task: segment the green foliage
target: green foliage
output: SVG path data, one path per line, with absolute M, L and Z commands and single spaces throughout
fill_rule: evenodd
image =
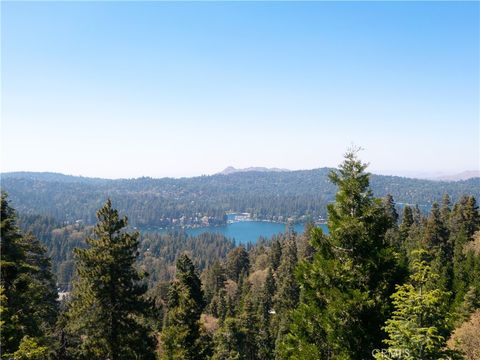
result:
M 270 248 L 270 255 L 269 253 L 270 262 L 271 266 L 274 271 L 276 271 L 280 263 L 282 251 L 280 242 L 276 239 L 272 241 Z
M 381 349 L 383 338 L 388 348 L 376 354 L 377 358 L 438 359 L 459 355 L 443 349 L 453 327 L 466 322 L 480 305 L 480 216 L 474 195 L 478 193 L 478 180 L 454 183 L 438 183 L 368 175 L 355 149 L 348 152 L 339 170 L 330 174 L 331 184 L 325 185 L 327 170 L 278 174 L 242 174 L 185 179 L 114 181 L 53 177 L 55 186 L 34 175 L 15 180 L 15 199 L 20 202 L 22 211 L 40 209 L 43 215 L 23 215 L 20 226 L 33 232 L 47 248 L 30 235 L 24 235 L 18 230 L 14 213 L 2 195 L 1 281 L 0 286 L 1 342 L 3 358 L 145 359 L 154 358 L 154 335 L 160 340 L 157 356 L 161 359 L 235 359 L 242 360 L 293 359 L 368 359 L 374 349 Z M 324 215 L 324 205 L 328 203 L 328 235 L 309 223 L 303 236 L 289 233 L 240 247 L 217 233 L 190 237 L 178 229 L 166 234 L 145 233 L 141 235 L 128 233 L 127 220 L 120 218 L 109 202 L 98 212 L 98 225 L 93 229 L 91 212 L 106 190 L 115 194 L 120 208 L 131 211 L 136 226 L 196 225 L 205 221 L 214 224 L 225 223 L 225 210 L 249 211 L 256 218 L 284 221 L 288 217 L 298 220 Z M 47 254 L 52 258 L 62 291 L 69 290 L 72 274 L 76 274 L 72 294 L 60 305 L 68 307 L 54 328 L 57 312 L 56 292 Z M 404 202 L 422 202 L 423 209 L 433 202 L 430 213 L 424 216 L 418 207 L 404 206 L 400 225 L 393 196 Z M 45 209 L 45 196 L 62 196 L 65 202 Z M 441 207 L 435 203 L 441 190 L 446 190 L 457 202 L 453 207 L 449 196 L 443 196 Z M 32 184 L 42 184 L 37 198 L 29 194 Z M 146 299 L 147 286 L 159 309 Z M 474 328 L 469 335 L 470 349 L 475 342 Z
M 218 260 L 223 261 L 227 255 L 235 246 L 233 241 L 218 233 L 203 233 L 196 236 L 189 236 L 183 231 L 173 231 L 166 234 L 150 233 L 143 233 L 140 238 L 139 254 L 138 261 L 142 268 L 149 273 L 148 283 L 150 287 L 160 281 L 170 281 L 174 278 L 176 261 L 182 254 L 187 253 L 195 265 L 196 269 L 200 272 L 211 266 Z
M 35 339 L 28 336 L 24 336 L 21 341 L 18 349 L 13 355 L 13 360 L 43 360 L 48 358 L 49 352 L 48 348 L 45 346 L 41 346 Z
M 156 179 L 148 178 L 111 180 L 66 176 L 60 174 L 18 173 L 2 174 L 2 187 L 8 192 L 21 213 L 41 213 L 63 221 L 73 222 L 79 219 L 88 224 L 95 223 L 95 211 L 101 206 L 106 194 L 110 194 L 118 209 L 130 216 L 132 226 L 145 226 L 201 225 L 205 215 L 210 224 L 222 224 L 226 222 L 225 212 L 233 209 L 240 212 L 250 212 L 257 218 L 279 221 L 292 217 L 298 220 L 310 218 L 316 219 L 326 215 L 325 209 L 327 204 L 335 199 L 335 187 L 328 181 L 329 167 L 320 169 L 285 172 L 247 172 L 228 175 L 217 175 L 178 179 Z M 433 200 L 441 201 L 440 195 L 447 192 L 455 202 L 464 194 L 480 197 L 480 178 L 456 182 L 443 182 L 387 176 L 372 175 L 371 180 L 372 188 L 376 196 L 382 197 L 390 193 L 396 200 L 404 203 L 430 205 Z M 52 199 L 57 199 L 52 207 Z
M 450 260 L 453 255 L 453 245 L 450 240 L 449 236 L 449 232 L 447 227 L 443 220 L 446 210 L 443 209 L 444 214 L 443 218 L 438 203 L 434 203 L 426 223 L 423 240 L 424 247 L 426 248 L 433 259 L 432 265 L 434 272 L 441 275 L 437 277 L 438 285 L 444 290 L 449 291 L 452 289 L 453 273 L 453 265 Z
M 235 247 L 233 241 L 220 234 L 212 233 L 203 233 L 196 236 L 189 236 L 182 230 L 165 233 L 143 232 L 139 238 L 139 242 L 137 262 L 143 271 L 149 274 L 146 280 L 150 288 L 154 287 L 158 282 L 171 281 L 174 276 L 175 261 L 183 253 L 188 253 L 200 272 L 212 264 L 216 259 L 223 260 L 229 251 Z M 53 270 L 56 275 L 61 291 L 70 291 L 72 278 L 74 274 L 74 248 L 86 248 L 85 239 L 93 236 L 93 227 L 78 223 L 67 225 L 60 224 L 49 217 L 33 215 L 24 215 L 19 217 L 19 223 L 25 232 L 31 232 L 45 245 L 48 256 L 52 259 Z
M 53 346 L 53 333 L 58 311 L 58 306 L 56 300 L 57 295 L 49 261 L 45 254 L 45 250 L 37 240 L 30 235 L 22 235 L 16 225 L 16 218 L 14 209 L 10 207 L 5 194 L 2 193 L 1 202 L 1 258 L 0 262 L 1 272 L 0 286 L 2 290 L 1 295 L 1 351 L 3 357 L 7 357 L 19 349 L 22 339 L 35 338 L 42 346 L 47 345 Z
M 415 258 L 412 265 L 412 273 L 409 283 L 397 286 L 397 290 L 392 296 L 394 311 L 392 317 L 386 323 L 385 330 L 388 334 L 388 339 L 383 341 L 388 347 L 387 352 L 378 352 L 376 359 L 382 359 L 401 358 L 407 360 L 447 359 L 452 354 L 445 350 L 446 342 L 445 335 L 447 331 L 448 318 L 447 303 L 448 293 L 436 287 L 438 275 L 433 272 L 431 267 L 425 259 L 427 251 L 416 251 L 412 254 Z
M 255 308 L 250 294 L 247 294 L 244 301 L 242 314 L 240 316 L 240 322 L 243 341 L 241 354 L 244 355 L 241 357 L 247 360 L 257 360 L 258 344 L 258 334 L 259 322 L 258 315 Z
M 224 288 L 224 283 L 226 280 L 225 272 L 222 266 L 218 260 L 213 263 L 213 265 L 207 269 L 204 273 L 203 280 L 203 284 L 205 296 L 205 300 L 207 304 L 211 302 L 213 298 L 220 290 Z
M 239 246 L 231 251 L 227 256 L 226 269 L 226 273 L 228 278 L 238 282 L 241 274 L 248 274 L 250 265 L 248 254 L 243 246 Z
M 95 237 L 86 239 L 87 249 L 75 249 L 76 263 L 76 276 L 67 313 L 68 325 L 66 330 L 71 339 L 70 350 L 75 357 L 82 358 L 126 359 L 138 358 L 145 359 L 153 358 L 154 341 L 150 332 L 142 322 L 143 317 L 148 317 L 151 305 L 143 298 L 147 287 L 141 284 L 142 277 L 135 268 L 138 244 L 138 234 L 129 234 L 124 231 L 128 219 L 119 217 L 117 210 L 113 209 L 109 199 L 97 213 L 98 222 L 94 230 Z
M 258 339 L 258 358 L 261 360 L 268 360 L 272 358 L 275 350 L 274 337 L 273 339 L 274 333 L 272 323 L 273 298 L 276 288 L 272 269 L 269 267 L 260 298 L 259 310 Z
M 251 295 L 246 293 L 241 314 L 236 318 L 226 318 L 222 326 L 215 335 L 214 340 L 214 351 L 212 359 L 227 359 L 250 360 L 262 359 L 259 355 L 259 346 L 263 346 L 260 342 L 259 327 L 259 319 Z M 270 356 L 273 354 L 270 351 Z
M 467 196 L 463 196 L 454 206 L 449 216 L 449 226 L 450 242 L 453 249 L 453 261 L 448 262 L 452 265 L 453 275 L 452 280 L 453 302 L 452 307 L 454 311 L 460 314 L 464 310 L 458 309 L 464 306 L 462 302 L 468 291 L 474 291 L 471 293 L 480 294 L 480 255 L 468 249 L 469 244 L 474 244 L 474 234 L 480 227 L 480 217 L 475 198 Z M 461 315 L 457 321 L 464 320 Z
M 297 282 L 293 275 L 295 273 L 295 269 L 297 265 L 297 247 L 294 233 L 290 235 L 283 243 L 281 260 L 276 274 L 277 282 L 277 289 L 274 300 L 274 307 L 278 316 L 282 316 L 291 310 L 294 309 L 298 302 L 299 294 L 299 290 Z
M 388 314 L 388 297 L 393 291 L 393 286 L 397 273 L 396 256 L 392 249 L 385 243 L 385 232 L 392 226 L 394 216 L 390 200 L 386 206 L 379 200 L 373 198 L 369 185 L 369 174 L 365 172 L 366 166 L 357 159 L 357 149 L 346 153 L 344 163 L 340 165 L 339 172 L 331 172 L 330 179 L 338 188 L 335 203 L 328 206 L 330 236 L 324 235 L 320 229 L 313 230 L 311 235 L 312 243 L 316 251 L 311 261 L 303 261 L 298 270 L 298 279 L 302 292 L 299 306 L 293 313 L 289 331 L 278 346 L 278 352 L 281 358 L 297 359 L 314 358 L 362 359 L 370 357 L 371 351 L 380 344 L 382 337 L 381 327 Z
M 210 345 L 200 342 L 200 318 L 204 305 L 203 294 L 200 280 L 191 261 L 188 256 L 184 254 L 177 260 L 177 268 L 176 279 L 171 285 L 168 296 L 168 310 L 165 325 L 161 337 L 161 359 L 201 359 L 208 354 L 204 349 Z
M 306 260 L 310 261 L 315 253 L 315 249 L 311 243 L 311 235 L 312 231 L 315 227 L 315 224 L 310 221 L 305 224 L 304 231 L 302 235 L 298 237 L 297 245 L 298 249 L 298 255 L 299 259 Z
M 215 346 L 213 355 L 212 360 L 242 360 L 243 358 L 241 355 L 243 339 L 243 334 L 240 332 L 239 327 L 238 320 L 231 318 L 227 318 L 224 323 L 222 327 L 217 331 L 214 337 L 214 342 Z

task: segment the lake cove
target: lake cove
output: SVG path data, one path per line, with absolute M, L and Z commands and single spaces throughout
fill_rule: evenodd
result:
M 239 221 L 220 226 L 212 226 L 196 228 L 188 228 L 184 230 L 188 235 L 195 236 L 206 232 L 215 233 L 219 233 L 227 237 L 235 240 L 237 244 L 254 243 L 261 237 L 269 238 L 275 235 L 286 232 L 286 224 L 266 221 Z M 304 224 L 297 224 L 293 226 L 294 231 L 300 234 L 304 232 Z M 322 228 L 324 232 L 328 233 L 328 229 L 326 224 L 317 225 Z M 155 231 L 161 233 L 166 233 L 168 230 L 163 229 Z M 149 228 L 148 232 L 155 232 L 150 229 Z

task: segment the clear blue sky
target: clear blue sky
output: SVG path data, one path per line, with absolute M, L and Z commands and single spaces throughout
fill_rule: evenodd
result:
M 84 2 L 2 2 L 1 29 L 2 171 L 52 171 L 98 177 L 185 176 L 214 173 L 229 165 L 237 167 L 262 166 L 296 169 L 338 165 L 347 146 L 354 143 L 366 149 L 361 156 L 371 164 L 371 171 L 392 173 L 445 171 L 450 172 L 478 169 L 480 158 L 479 81 L 479 3 L 413 2 L 236 3 Z

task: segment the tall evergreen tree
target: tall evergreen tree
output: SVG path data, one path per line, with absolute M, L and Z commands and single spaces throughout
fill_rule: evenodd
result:
M 438 204 L 434 202 L 425 226 L 425 233 L 423 241 L 425 247 L 433 258 L 432 263 L 433 271 L 441 275 L 436 278 L 442 288 L 447 291 L 451 289 L 453 278 L 453 265 L 452 261 L 453 253 L 453 247 L 449 237 L 448 230 L 442 219 L 441 212 Z
M 298 260 L 297 253 L 297 248 L 295 234 L 290 234 L 283 243 L 281 260 L 276 274 L 277 282 L 277 289 L 274 300 L 274 305 L 277 316 L 282 316 L 295 308 L 298 302 L 299 294 L 299 288 L 296 280 L 294 276 Z
M 183 359 L 185 360 L 202 359 L 205 354 L 204 348 L 210 344 L 203 344 L 199 341 L 201 332 L 200 318 L 204 305 L 203 292 L 201 288 L 201 283 L 194 266 L 192 262 L 188 256 L 184 254 L 177 261 L 177 266 L 176 279 L 172 284 L 169 291 L 168 300 L 168 309 L 164 328 L 162 332 L 162 345 L 161 358 L 166 360 L 175 359 Z
M 205 296 L 205 300 L 208 305 L 214 297 L 220 290 L 220 289 L 224 288 L 224 283 L 226 280 L 225 272 L 222 266 L 217 259 L 204 273 L 203 280 L 203 287 Z
M 399 216 L 396 210 L 395 203 L 395 202 L 391 194 L 387 194 L 382 200 L 383 206 L 384 207 L 387 219 L 389 219 L 390 222 L 392 227 L 397 224 Z
M 245 360 L 254 360 L 258 359 L 258 340 L 259 322 L 258 315 L 254 306 L 252 297 L 250 293 L 247 293 L 243 302 L 243 310 L 240 316 L 241 330 L 243 334 L 242 355 Z
M 196 316 L 200 316 L 204 306 L 204 301 L 203 292 L 200 279 L 197 273 L 194 265 L 190 258 L 186 254 L 182 254 L 177 261 L 177 268 L 176 277 L 180 284 L 188 291 L 189 295 L 195 303 L 195 312 Z
M 298 237 L 298 255 L 299 259 L 311 260 L 315 251 L 314 247 L 311 244 L 311 231 L 315 228 L 315 224 L 311 221 L 310 221 L 305 224 L 304 231 L 302 235 Z
M 440 213 L 442 221 L 447 228 L 449 224 L 451 211 L 451 203 L 449 195 L 445 193 L 442 198 L 442 203 L 440 211 Z
M 366 166 L 357 159 L 357 150 L 351 150 L 345 156 L 345 161 L 341 164 L 338 172 L 332 172 L 330 177 L 332 182 L 339 187 L 335 203 L 328 206 L 328 223 L 330 235 L 326 236 L 317 231 L 313 239 L 316 252 L 312 262 L 302 262 L 298 272 L 298 278 L 302 291 L 299 307 L 294 311 L 289 333 L 279 347 L 279 353 L 282 358 L 301 359 L 366 359 L 371 357 L 371 351 L 379 346 L 383 337 L 382 326 L 389 313 L 388 299 L 393 290 L 396 273 L 396 263 L 393 251 L 386 243 L 385 234 L 391 223 L 380 200 L 373 198 L 369 185 L 369 174 L 365 172 Z
M 259 347 L 258 356 L 260 360 L 268 360 L 273 358 L 274 350 L 274 341 L 272 332 L 271 319 L 272 314 L 273 298 L 275 291 L 275 282 L 272 269 L 269 267 L 263 288 L 260 301 L 259 322 L 258 347 Z
M 270 263 L 273 270 L 274 271 L 276 271 L 280 263 L 282 251 L 280 242 L 278 239 L 274 239 L 271 244 L 269 257 L 270 259 Z
M 227 277 L 231 279 L 238 282 L 239 278 L 242 273 L 248 274 L 250 265 L 248 253 L 243 246 L 239 246 L 228 253 L 227 257 L 226 268 Z
M 2 319 L 0 353 L 2 357 L 10 358 L 19 348 L 26 349 L 31 345 L 36 344 L 36 350 L 55 347 L 53 341 L 53 333 L 58 311 L 57 294 L 49 260 L 43 247 L 32 235 L 23 235 L 17 227 L 15 210 L 9 205 L 6 194 L 2 193 L 1 198 L 1 219 L 0 266 L 1 270 L 0 287 L 2 291 L 1 297 Z
M 400 235 L 402 245 L 403 243 L 406 239 L 408 236 L 409 231 L 414 222 L 413 212 L 411 207 L 407 205 L 407 206 L 404 207 L 403 211 L 402 218 L 399 229 L 400 231 Z
M 469 240 L 473 235 L 480 227 L 480 214 L 478 205 L 477 205 L 475 197 L 471 196 L 463 196 L 455 205 L 452 211 L 451 216 L 451 226 L 450 230 L 454 233 L 458 233 L 463 232 Z
M 436 252 L 448 242 L 448 236 L 447 229 L 445 225 L 442 220 L 438 203 L 435 202 L 432 206 L 429 217 L 428 217 L 425 230 L 424 241 L 427 250 L 434 252 Z
M 294 233 L 290 233 L 284 241 L 282 245 L 282 254 L 279 266 L 276 273 L 276 291 L 273 306 L 275 313 L 275 317 L 271 327 L 275 338 L 275 343 L 279 344 L 283 341 L 284 337 L 288 330 L 291 319 L 291 313 L 298 304 L 299 296 L 299 288 L 298 283 L 295 277 L 295 270 L 298 262 L 296 236 Z
M 464 196 L 454 206 L 450 216 L 450 240 L 453 246 L 453 277 L 452 286 L 455 297 L 453 304 L 453 308 L 460 307 L 454 311 L 458 312 L 461 311 L 462 303 L 467 292 L 472 286 L 480 295 L 480 283 L 479 278 L 480 268 L 476 265 L 480 263 L 479 256 L 477 256 L 471 251 L 466 251 L 466 245 L 472 242 L 475 232 L 480 228 L 480 215 L 475 197 L 470 197 Z
M 240 328 L 239 321 L 233 318 L 227 318 L 222 326 L 216 333 L 214 337 L 214 353 L 211 360 L 242 360 L 245 358 L 240 354 L 242 353 L 243 339 L 243 335 L 239 329 Z
M 67 331 L 77 342 L 75 349 L 72 349 L 73 355 L 84 359 L 99 358 L 114 360 L 121 359 L 154 359 L 154 341 L 148 329 L 142 322 L 142 318 L 147 317 L 151 305 L 143 298 L 147 287 L 141 284 L 142 277 L 134 266 L 137 257 L 138 233 L 130 234 L 123 231 L 127 224 L 127 217 L 120 218 L 117 211 L 112 208 L 111 200 L 107 200 L 105 204 L 97 213 L 98 222 L 94 231 L 94 237 L 86 239 L 87 248 L 75 250 L 77 273 L 67 313 L 68 322 Z
M 414 251 L 413 256 L 412 273 L 409 283 L 397 287 L 397 291 L 392 295 L 393 303 L 395 308 L 392 316 L 386 323 L 385 329 L 389 337 L 383 342 L 389 347 L 382 352 L 377 352 L 376 359 L 388 359 L 397 358 L 409 360 L 429 360 L 450 359 L 453 354 L 445 350 L 448 321 L 447 304 L 448 293 L 436 287 L 438 275 L 434 273 L 432 269 L 424 259 L 427 254 L 425 251 Z

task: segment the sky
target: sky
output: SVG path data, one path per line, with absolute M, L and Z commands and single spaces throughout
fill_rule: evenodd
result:
M 112 178 L 187 176 L 215 173 L 228 166 L 238 167 L 261 166 L 294 169 L 307 169 L 338 165 L 348 147 L 354 144 L 363 148 L 361 159 L 370 163 L 370 171 L 389 174 L 456 172 L 480 169 L 480 3 L 476 2 L 277 2 L 204 2 L 15 2 L 1 1 L 1 171 L 50 171 L 76 175 Z

